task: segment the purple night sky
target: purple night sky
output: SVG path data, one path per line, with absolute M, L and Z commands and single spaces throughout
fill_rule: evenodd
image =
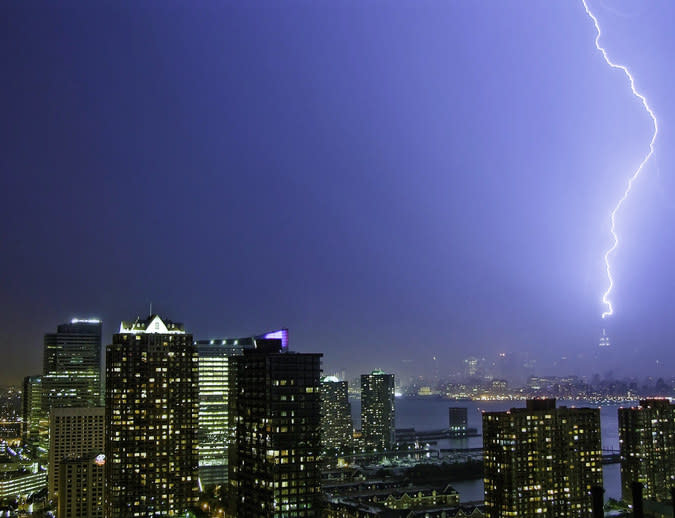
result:
M 601 256 L 610 244 L 609 213 L 648 147 L 651 123 L 620 72 L 610 70 L 594 47 L 595 31 L 580 2 L 423 1 L 419 2 L 253 2 L 240 7 L 234 2 L 153 2 L 66 3 L 9 1 L 2 4 L 1 205 L 0 375 L 8 383 L 42 371 L 42 335 L 74 316 L 103 318 L 105 344 L 123 320 L 146 315 L 149 308 L 181 323 L 199 339 L 250 335 L 288 326 L 292 349 L 323 353 L 326 372 L 345 369 L 352 375 L 375 368 L 424 370 L 434 355 L 448 372 L 469 354 L 491 355 L 500 351 L 527 351 L 543 365 L 565 355 L 583 366 L 601 336 L 601 296 L 607 284 Z M 616 220 L 622 241 L 614 260 L 614 314 L 606 326 L 627 373 L 647 374 L 659 358 L 666 374 L 674 367 L 675 320 L 671 315 L 675 285 L 675 147 L 672 142 L 675 41 L 675 4 L 666 0 L 645 3 L 588 1 L 604 30 L 603 42 L 613 59 L 630 67 L 660 120 L 656 153 Z

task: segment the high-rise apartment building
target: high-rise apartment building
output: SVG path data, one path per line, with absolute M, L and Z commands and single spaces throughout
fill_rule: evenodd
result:
M 58 481 L 58 489 L 57 516 L 68 518 L 104 518 L 104 470 L 105 458 L 103 454 L 64 459 L 61 464 Z
M 333 376 L 326 376 L 321 381 L 321 423 L 323 451 L 327 453 L 335 453 L 351 449 L 353 445 L 353 427 L 351 413 L 351 405 L 348 399 L 348 383 Z
M 49 459 L 48 480 L 49 494 L 51 499 L 62 498 L 58 493 L 60 468 L 64 459 L 103 454 L 104 449 L 105 427 L 105 407 L 72 407 L 70 408 L 51 408 L 49 422 Z
M 152 315 L 145 319 L 122 323 L 106 351 L 106 439 L 105 443 L 106 513 L 107 518 L 162 516 L 180 516 L 196 505 L 198 494 L 198 462 L 197 439 L 199 403 L 198 384 L 198 359 L 192 336 L 186 333 L 183 325 Z
M 375 370 L 368 374 L 361 375 L 361 423 L 363 440 L 366 447 L 381 450 L 390 450 L 395 444 L 395 386 L 393 374 L 388 374 L 380 370 Z
M 492 518 L 511 517 L 525 518 L 546 516 L 560 518 L 570 517 L 589 518 L 592 510 L 591 487 L 602 486 L 602 459 L 599 408 L 557 408 L 555 399 L 537 400 L 528 400 L 526 408 L 515 408 L 505 412 L 487 412 L 483 414 L 483 438 L 485 515 Z
M 666 399 L 647 399 L 641 401 L 638 407 L 618 409 L 621 463 L 622 498 L 627 501 L 632 501 L 632 486 L 636 481 L 643 484 L 643 498 L 663 502 L 671 502 L 671 487 L 675 487 L 675 406 Z
M 229 422 L 229 385 L 230 357 L 242 355 L 244 350 L 255 348 L 255 341 L 269 335 L 281 340 L 283 349 L 286 350 L 288 346 L 288 329 L 283 329 L 257 336 L 238 338 L 225 338 L 195 341 L 199 359 L 199 429 L 198 438 L 199 460 L 199 479 L 202 486 L 221 485 L 227 483 L 228 475 L 228 447 L 233 432 Z
M 282 342 L 278 339 L 258 339 L 254 350 L 244 350 L 243 356 L 233 357 L 230 381 L 232 385 L 230 414 L 234 424 L 234 437 L 230 447 L 229 477 L 232 513 L 239 517 L 319 517 L 321 499 L 320 470 L 321 437 L 320 426 L 320 390 L 321 354 L 293 353 L 282 350 Z
M 91 320 L 73 319 L 70 323 L 59 325 L 56 333 L 49 333 L 44 335 L 44 352 L 42 386 L 42 411 L 47 415 L 52 407 L 102 406 L 101 371 L 101 334 L 102 324 L 100 320 L 90 319 Z

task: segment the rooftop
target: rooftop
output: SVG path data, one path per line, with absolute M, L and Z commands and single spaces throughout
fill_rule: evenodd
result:
M 157 315 L 151 315 L 144 319 L 138 318 L 133 321 L 123 321 L 120 325 L 120 334 L 147 334 L 151 333 L 162 334 L 185 334 L 185 329 L 182 323 L 173 322 L 169 320 L 163 320 Z

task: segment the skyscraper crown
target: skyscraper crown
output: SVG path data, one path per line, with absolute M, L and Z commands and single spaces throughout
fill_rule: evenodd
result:
M 143 334 L 153 333 L 164 334 L 185 334 L 185 329 L 183 323 L 177 323 L 167 320 L 163 320 L 157 315 L 151 315 L 144 319 L 137 318 L 134 322 L 121 322 L 120 327 L 120 333 Z

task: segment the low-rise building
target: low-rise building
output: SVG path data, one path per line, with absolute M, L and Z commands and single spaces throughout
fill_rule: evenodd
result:
M 20 499 L 25 498 L 46 488 L 47 484 L 47 475 L 46 471 L 42 470 L 36 465 L 31 469 L 26 469 L 17 466 L 17 469 L 12 471 L 5 471 L 0 473 L 0 499 L 12 499 L 10 498 Z
M 327 499 L 324 515 L 325 518 L 369 518 L 373 517 L 386 518 L 481 518 L 485 517 L 483 505 L 468 504 L 419 509 L 396 510 L 373 504 L 362 503 L 346 497 L 332 497 Z
M 460 507 L 459 495 L 451 485 L 442 486 L 434 485 L 417 486 L 403 485 L 401 481 L 375 480 L 366 480 L 349 483 L 328 485 L 323 487 L 327 497 L 328 517 L 377 516 L 415 516 L 417 511 L 423 511 L 422 516 L 455 516 Z M 446 513 L 453 509 L 455 514 L 440 514 L 443 509 Z

